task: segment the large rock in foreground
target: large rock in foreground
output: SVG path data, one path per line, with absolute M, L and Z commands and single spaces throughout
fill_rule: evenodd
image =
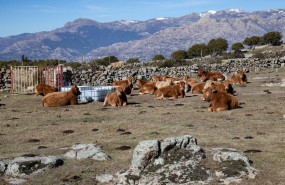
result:
M 55 156 L 37 156 L 33 157 L 19 157 L 9 160 L 4 160 L 0 161 L 0 175 L 2 175 L 8 178 L 8 182 L 9 182 L 13 184 L 18 184 L 26 181 L 23 179 L 29 178 L 30 176 L 38 174 L 49 170 L 49 169 L 63 165 L 63 161 L 62 159 Z
M 160 184 L 198 184 L 217 183 L 228 184 L 232 182 L 240 182 L 246 178 L 255 178 L 257 171 L 250 164 L 248 157 L 243 153 L 233 149 L 214 148 L 214 149 L 205 151 L 198 146 L 195 138 L 189 135 L 186 135 L 182 137 L 168 138 L 161 141 L 157 140 L 143 141 L 138 144 L 134 150 L 132 163 L 130 167 L 127 171 L 117 173 L 118 178 L 116 180 L 116 184 L 139 184 L 143 185 Z

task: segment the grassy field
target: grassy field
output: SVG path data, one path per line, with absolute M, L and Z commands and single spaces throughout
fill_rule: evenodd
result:
M 285 180 L 285 117 L 285 87 L 265 87 L 260 85 L 271 82 L 275 83 L 285 79 L 285 69 L 281 68 L 278 72 L 270 70 L 268 71 L 248 74 L 249 84 L 234 87 L 241 107 L 232 111 L 214 112 L 207 112 L 209 103 L 201 100 L 201 95 L 187 94 L 186 98 L 174 100 L 156 100 L 150 95 L 138 95 L 136 90 L 133 95 L 128 97 L 129 105 L 121 108 L 115 107 L 102 107 L 103 102 L 94 102 L 86 104 L 53 108 L 44 108 L 41 104 L 41 98 L 33 95 L 15 95 L 0 93 L 1 104 L 0 109 L 0 159 L 17 157 L 25 154 L 46 155 L 63 155 L 67 150 L 62 148 L 71 146 L 77 143 L 95 143 L 101 146 L 106 153 L 111 156 L 111 160 L 103 162 L 88 160 L 77 161 L 73 160 L 65 160 L 64 165 L 52 170 L 45 174 L 32 177 L 27 184 L 94 184 L 95 175 L 106 173 L 114 174 L 130 165 L 134 148 L 141 140 L 160 139 L 188 134 L 195 137 L 202 148 L 221 147 L 235 148 L 242 151 L 253 150 L 260 150 L 261 152 L 247 154 L 253 162 L 253 166 L 260 171 L 256 179 L 247 181 L 241 184 L 284 184 Z M 131 146 L 130 150 L 119 150 L 120 146 Z M 269 77 L 262 79 L 254 79 L 254 77 Z M 63 132 L 70 129 L 69 133 Z M 266 89 L 271 93 L 265 93 Z

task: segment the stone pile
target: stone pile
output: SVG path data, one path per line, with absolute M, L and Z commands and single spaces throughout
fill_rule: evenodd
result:
M 152 62 L 130 64 L 122 66 L 99 66 L 99 69 L 95 70 L 90 69 L 78 70 L 73 69 L 70 67 L 65 67 L 63 72 L 64 86 L 70 86 L 71 84 L 92 86 L 109 85 L 114 81 L 120 80 L 124 79 L 129 76 L 134 77 L 135 81 L 143 78 L 147 80 L 151 80 L 151 74 L 163 75 L 167 75 L 180 78 L 186 75 L 191 77 L 195 77 L 195 73 L 201 68 L 207 71 L 217 71 L 223 74 L 228 76 L 233 74 L 237 71 L 242 70 L 246 72 L 251 72 L 260 71 L 268 69 L 277 69 L 285 66 L 285 57 L 282 58 L 270 58 L 264 59 L 252 58 L 248 58 L 232 59 L 224 60 L 219 64 L 211 64 L 203 62 L 202 59 L 191 59 L 192 65 L 187 66 L 158 68 L 159 67 L 152 66 Z M 11 81 L 10 70 L 1 69 L 0 74 L 0 89 L 4 89 L 9 90 L 11 86 Z
M 10 90 L 11 86 L 11 71 L 12 70 L 8 69 L 1 68 L 0 71 L 0 91 L 7 90 L 7 91 Z

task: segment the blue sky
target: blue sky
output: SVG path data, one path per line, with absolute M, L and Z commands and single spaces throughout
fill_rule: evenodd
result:
M 160 17 L 177 17 L 182 16 L 196 12 L 201 12 L 209 10 L 221 10 L 235 8 L 242 9 L 246 11 L 251 11 L 273 9 L 285 9 L 285 0 L 151 0 L 69 0 L 0 0 L 0 37 L 4 37 L 24 33 L 32 33 L 42 31 L 49 31 L 62 26 L 66 23 L 74 20 L 78 18 L 88 18 L 100 22 L 109 22 L 119 20 L 145 20 Z

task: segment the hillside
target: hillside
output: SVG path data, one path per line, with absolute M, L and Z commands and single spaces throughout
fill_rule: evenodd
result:
M 69 61 L 81 61 L 82 56 L 90 60 L 100 57 L 108 56 L 109 54 L 114 55 L 121 59 L 125 60 L 131 57 L 138 57 L 143 61 L 149 60 L 156 54 L 162 54 L 167 57 L 174 51 L 180 49 L 187 49 L 192 45 L 198 43 L 206 43 L 213 38 L 222 37 L 228 40 L 230 45 L 234 42 L 243 41 L 246 37 L 254 35 L 262 35 L 267 32 L 272 31 L 280 31 L 285 36 L 285 9 L 246 12 L 236 9 L 232 9 L 221 11 L 209 11 L 201 13 L 193 13 L 185 16 L 174 18 L 157 18 L 144 21 L 131 21 L 123 20 L 106 23 L 100 23 L 92 20 L 80 18 L 72 22 L 65 23 L 64 27 L 47 32 L 29 33 L 0 38 L 0 60 L 10 60 L 15 59 L 19 60 L 23 53 L 30 59 L 41 59 L 52 58 L 61 59 Z

